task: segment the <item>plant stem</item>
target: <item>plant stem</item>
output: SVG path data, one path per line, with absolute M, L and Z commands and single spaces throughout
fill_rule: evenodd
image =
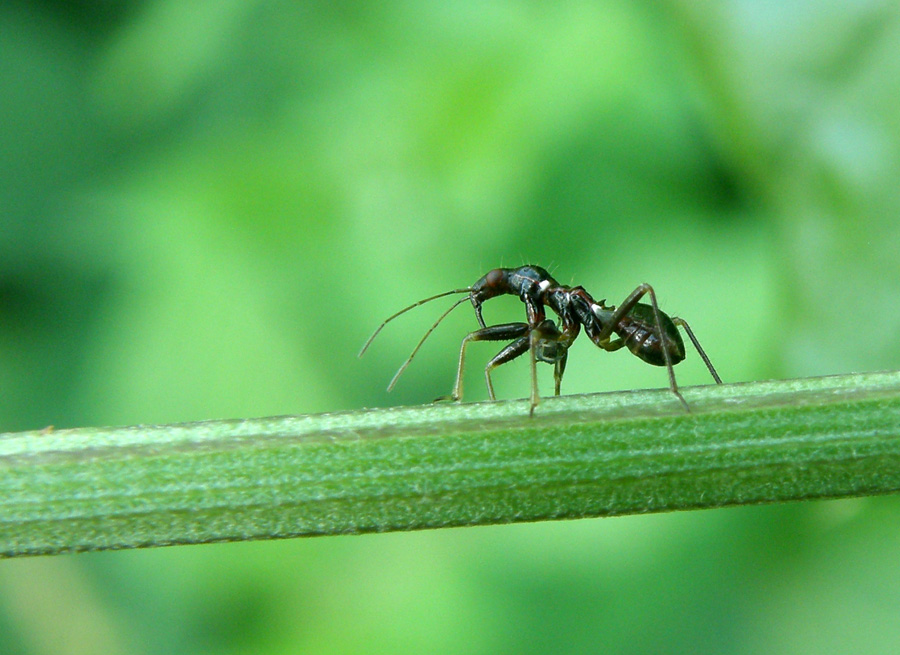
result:
M 667 389 L 542 399 L 533 419 L 529 419 L 527 400 L 469 404 L 442 404 L 293 417 L 201 422 L 164 426 L 52 430 L 0 435 L 0 557 L 204 542 L 385 531 L 598 516 L 816 498 L 900 492 L 900 371 L 683 389 L 693 411 L 687 414 Z

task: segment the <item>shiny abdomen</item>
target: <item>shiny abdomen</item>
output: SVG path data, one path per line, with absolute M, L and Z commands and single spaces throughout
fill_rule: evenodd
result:
M 616 334 L 623 339 L 626 347 L 635 355 L 647 363 L 658 366 L 662 366 L 666 364 L 661 341 L 655 328 L 655 319 L 652 306 L 638 302 L 623 319 L 615 329 Z M 660 311 L 659 315 L 666 338 L 671 363 L 675 365 L 685 359 L 685 350 L 682 338 L 677 328 L 668 315 Z

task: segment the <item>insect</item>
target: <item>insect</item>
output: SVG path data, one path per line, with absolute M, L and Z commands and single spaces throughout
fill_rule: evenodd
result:
M 605 305 L 605 300 L 595 301 L 584 288 L 561 285 L 543 268 L 531 264 L 522 267 L 493 269 L 469 287 L 449 291 L 423 299 L 402 309 L 386 319 L 365 343 L 359 355 L 363 355 L 375 338 L 388 323 L 414 308 L 437 299 L 456 294 L 468 294 L 449 307 L 428 330 L 387 386 L 389 392 L 430 335 L 450 312 L 467 300 L 472 303 L 480 328 L 468 334 L 461 343 L 456 380 L 452 393 L 446 399 L 461 401 L 466 347 L 471 341 L 510 341 L 486 364 L 485 377 L 490 400 L 496 400 L 491 378 L 491 370 L 529 352 L 531 371 L 531 416 L 539 401 L 536 371 L 537 361 L 554 364 L 555 395 L 559 395 L 570 346 L 582 330 L 595 345 L 609 352 L 625 347 L 646 363 L 667 368 L 670 389 L 689 413 L 690 409 L 677 387 L 673 367 L 685 358 L 685 347 L 677 327 L 684 329 L 717 384 L 722 384 L 721 379 L 686 321 L 678 317 L 670 317 L 659 309 L 654 289 L 646 283 L 635 288 L 618 307 Z M 488 300 L 502 295 L 518 296 L 526 306 L 526 321 L 486 326 L 481 307 Z M 546 317 L 546 307 L 550 307 L 557 316 L 556 323 Z M 651 304 L 638 302 L 647 294 Z

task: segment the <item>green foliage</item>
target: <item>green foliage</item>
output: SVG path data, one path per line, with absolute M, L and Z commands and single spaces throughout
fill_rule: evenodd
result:
M 622 2 L 301 3 L 280 1 L 70 3 L 12 0 L 0 6 L 0 429 L 5 432 L 68 427 L 175 423 L 215 417 L 293 415 L 425 402 L 450 390 L 459 340 L 476 322 L 461 308 L 433 335 L 389 397 L 383 387 L 440 309 L 425 307 L 390 325 L 361 362 L 354 355 L 380 319 L 420 297 L 468 284 L 493 266 L 534 262 L 616 304 L 641 282 L 653 283 L 665 311 L 688 319 L 727 383 L 900 368 L 900 204 L 899 19 L 892 3 Z M 634 652 L 750 653 L 898 652 L 897 498 L 870 498 L 483 528 L 10 560 L 0 564 L 0 652 L 254 653 L 443 652 Z M 581 339 L 572 351 L 563 391 L 572 394 L 661 387 L 666 375 L 623 352 L 603 354 Z M 501 399 L 527 395 L 527 367 L 516 362 L 495 372 Z M 485 398 L 481 367 L 494 350 L 473 345 L 465 400 Z M 675 371 L 684 386 L 710 382 L 700 360 L 692 353 Z M 484 308 L 491 323 L 520 319 L 522 305 L 510 297 Z M 549 389 L 549 367 L 540 367 L 543 393 Z

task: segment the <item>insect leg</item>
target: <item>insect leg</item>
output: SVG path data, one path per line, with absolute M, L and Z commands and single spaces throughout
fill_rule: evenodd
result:
M 522 336 L 506 346 L 493 358 L 486 365 L 485 372 L 486 382 L 489 394 L 490 400 L 496 400 L 491 379 L 491 371 L 495 368 L 501 365 L 509 362 L 525 353 L 529 346 L 529 338 L 526 336 Z
M 531 373 L 531 399 L 529 416 L 533 417 L 534 410 L 539 401 L 536 366 L 538 360 L 554 364 L 555 391 L 558 396 L 567 358 L 567 350 L 577 333 L 560 332 L 557 326 L 551 320 L 544 320 L 529 331 L 528 335 Z
M 518 340 L 525 337 L 529 330 L 528 323 L 510 323 L 486 327 L 470 333 L 464 338 L 461 345 L 456 382 L 449 399 L 455 401 L 461 400 L 466 346 L 472 341 L 501 341 Z M 489 395 L 491 400 L 496 400 L 490 381 L 489 369 L 486 369 Z M 505 353 L 513 344 L 502 350 L 492 362 Z M 506 362 L 501 361 L 494 365 L 499 365 Z M 522 354 L 523 350 L 514 356 Z
M 707 367 L 713 378 L 717 384 L 722 384 L 722 381 L 716 371 L 708 357 L 690 327 L 684 319 L 677 317 L 671 317 L 674 324 L 682 327 L 688 335 Z
M 625 346 L 625 341 L 620 338 L 607 342 L 598 344 L 601 348 L 608 352 L 613 352 L 618 350 Z
M 648 283 L 643 283 L 636 288 L 615 311 L 607 324 L 599 334 L 596 340 L 601 340 L 611 335 L 614 329 L 644 295 L 649 294 L 654 318 L 655 327 L 657 331 L 664 359 L 668 374 L 671 391 L 679 400 L 687 412 L 690 412 L 690 408 L 678 389 L 669 350 L 668 338 L 662 326 L 663 325 L 654 289 Z
M 554 372 L 555 388 L 555 395 L 559 397 L 560 391 L 561 381 L 565 371 L 567 360 L 567 351 L 555 364 Z

